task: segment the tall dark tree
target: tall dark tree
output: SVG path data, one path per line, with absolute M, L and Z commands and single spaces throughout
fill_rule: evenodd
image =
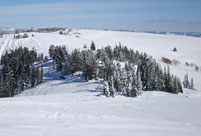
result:
M 95 44 L 92 40 L 91 46 L 91 50 L 94 51 L 96 50 Z

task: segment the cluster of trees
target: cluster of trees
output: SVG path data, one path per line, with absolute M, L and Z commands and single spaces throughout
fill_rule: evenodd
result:
M 14 39 L 15 39 L 28 38 L 29 37 L 27 33 L 24 33 L 22 36 L 19 32 L 17 35 L 14 35 Z
M 25 48 L 20 47 L 17 49 L 9 51 L 11 52 L 6 52 L 1 58 L 0 78 L 0 97 L 11 97 L 21 92 L 25 89 L 29 87 L 34 87 L 42 82 L 43 78 L 43 69 L 41 64 L 40 63 L 36 65 L 35 62 L 36 62 L 38 57 L 37 53 L 34 49 L 32 50 L 27 49 L 29 48 L 23 47 Z
M 0 32 L 0 38 L 4 37 L 3 36 L 3 32 Z
M 65 31 L 65 28 L 53 27 L 51 28 L 40 28 L 35 31 L 38 32 L 47 32 L 45 33 L 52 32 L 61 31 Z
M 169 67 L 162 69 L 160 65 L 153 59 L 145 53 L 139 53 L 139 51 L 135 51 L 124 46 L 120 44 L 114 48 L 110 46 L 100 49 L 96 49 L 94 42 L 92 42 L 90 49 L 86 48 L 81 50 L 77 49 L 73 50 L 71 54 L 66 50 L 65 46 L 56 46 L 52 45 L 49 49 L 49 54 L 52 59 L 54 63 L 54 67 L 57 71 L 61 71 L 61 78 L 68 74 L 72 74 L 79 71 L 84 75 L 86 80 L 94 78 L 103 78 L 105 83 L 104 92 L 106 96 L 115 96 L 116 93 L 123 93 L 128 96 L 133 97 L 140 95 L 142 91 L 153 90 L 157 90 L 164 91 L 172 93 L 176 93 L 183 92 L 181 83 L 179 79 L 170 73 Z
M 190 82 L 188 76 L 188 72 L 184 77 L 183 86 L 184 88 L 188 88 L 189 89 L 195 90 L 194 85 L 193 79 L 192 77 Z
M 52 32 L 61 31 L 59 30 L 64 31 L 65 31 L 65 28 L 53 27 L 51 28 L 42 28 L 36 29 L 34 30 L 33 28 L 27 29 L 15 29 L 15 34 L 23 33 L 32 32 L 40 32 L 38 33 L 42 32 L 40 33 L 45 32 Z

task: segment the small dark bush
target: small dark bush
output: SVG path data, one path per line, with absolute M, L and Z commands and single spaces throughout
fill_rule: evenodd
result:
M 172 61 L 170 59 L 163 57 L 162 56 L 162 61 L 167 64 L 172 64 Z

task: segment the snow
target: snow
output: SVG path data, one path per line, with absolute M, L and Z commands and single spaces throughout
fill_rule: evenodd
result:
M 189 73 L 189 77 L 193 77 L 195 86 L 197 91 L 185 89 L 183 94 L 178 95 L 155 91 L 151 92 L 145 92 L 140 96 L 136 98 L 130 98 L 119 95 L 114 98 L 108 98 L 102 95 L 102 91 L 96 90 L 98 83 L 96 80 L 86 82 L 82 76 L 77 75 L 67 76 L 65 80 L 59 80 L 59 73 L 54 71 L 48 72 L 49 65 L 53 65 L 51 61 L 44 64 L 44 82 L 40 85 L 34 88 L 29 89 L 17 96 L 12 98 L 0 98 L 0 131 L 2 136 L 53 136 L 57 135 L 62 136 L 70 135 L 83 136 L 98 136 L 102 135 L 107 136 L 123 136 L 121 135 L 131 136 L 135 135 L 140 136 L 153 136 L 157 135 L 164 136 L 176 136 L 180 135 L 185 136 L 199 136 L 201 132 L 201 82 L 201 72 L 194 71 L 193 68 L 185 66 L 185 62 L 194 63 L 201 66 L 200 56 L 201 52 L 201 38 L 190 37 L 186 36 L 152 34 L 133 32 L 101 31 L 103 30 L 73 30 L 70 35 L 60 35 L 56 33 L 28 33 L 30 38 L 22 39 L 14 39 L 12 34 L 5 35 L 0 40 L 0 55 L 6 52 L 6 50 L 13 49 L 20 46 L 25 46 L 31 49 L 34 48 L 38 51 L 47 55 L 50 44 L 59 45 L 66 45 L 68 50 L 71 51 L 75 48 L 83 48 L 85 43 L 89 48 L 91 42 L 94 41 L 97 49 L 109 45 L 114 46 L 120 42 L 125 45 L 136 50 L 147 52 L 159 61 L 162 66 L 167 65 L 160 61 L 162 57 L 179 60 L 182 63 L 178 66 L 170 65 L 171 72 L 183 79 L 184 73 Z M 75 32 L 80 32 L 80 38 L 76 38 Z M 171 51 L 175 46 L 179 52 Z M 30 36 L 34 34 L 34 38 Z
M 97 83 L 93 81 L 89 82 L 82 82 L 82 79 L 78 76 L 74 76 L 69 79 L 63 80 L 56 80 L 46 81 L 41 85 L 31 90 L 27 90 L 17 97 L 11 98 L 5 98 L 0 100 L 0 132 L 5 136 L 40 136 L 52 136 L 59 135 L 63 136 L 67 135 L 94 136 L 102 135 L 107 136 L 113 135 L 117 136 L 128 135 L 132 136 L 133 134 L 137 135 L 148 136 L 146 135 L 176 136 L 180 135 L 187 136 L 191 135 L 196 136 L 200 135 L 201 129 L 201 119 L 200 117 L 201 109 L 200 105 L 201 101 L 201 93 L 197 91 L 191 91 L 187 90 L 184 94 L 175 95 L 162 92 L 149 92 L 143 93 L 143 95 L 137 98 L 130 98 L 123 96 L 118 96 L 114 98 L 108 98 L 101 95 L 101 91 L 94 90 Z
M 124 45 L 134 49 L 141 51 L 146 52 L 152 56 L 157 59 L 161 59 L 161 56 L 167 57 L 171 59 L 177 58 L 179 60 L 183 63 L 188 62 L 197 63 L 195 64 L 201 65 L 201 63 L 198 56 L 200 56 L 201 50 L 200 51 L 201 38 L 191 37 L 187 36 L 169 35 L 155 34 L 136 32 L 122 32 L 114 31 L 92 30 L 84 30 L 82 29 L 78 30 L 74 30 L 68 35 L 60 35 L 57 33 L 29 33 L 29 38 L 21 39 L 13 39 L 13 35 L 6 35 L 0 39 L 1 47 L 6 47 L 0 50 L 1 55 L 5 49 L 9 50 L 15 48 L 19 46 L 25 46 L 31 49 L 34 47 L 39 51 L 48 55 L 48 50 L 50 45 L 66 45 L 70 52 L 73 48 L 82 48 L 85 44 L 89 46 L 93 40 L 97 48 L 101 48 L 108 45 L 115 46 L 120 42 Z M 175 52 L 177 53 L 171 51 L 175 46 L 179 52 Z M 80 38 L 76 38 L 76 32 L 80 33 Z M 31 35 L 34 34 L 34 37 Z

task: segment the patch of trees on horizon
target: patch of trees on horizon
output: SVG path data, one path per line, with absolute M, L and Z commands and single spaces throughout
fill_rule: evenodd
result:
M 43 55 L 41 54 L 37 54 L 36 50 L 32 49 L 32 51 L 25 47 L 24 48 L 20 47 L 17 49 L 9 51 L 11 52 L 6 52 L 1 58 L 0 78 L 0 97 L 11 97 L 20 93 L 25 89 L 30 87 L 34 87 L 42 82 L 43 78 L 43 70 L 42 65 L 35 65 L 34 63 L 38 61 L 43 60 Z
M 122 93 L 130 97 L 134 97 L 140 95 L 142 91 L 150 91 L 154 90 L 163 91 L 176 94 L 181 92 L 182 94 L 183 91 L 180 79 L 170 73 L 169 67 L 162 69 L 160 65 L 153 59 L 145 53 L 139 53 L 139 51 L 135 51 L 126 47 L 120 44 L 114 48 L 110 46 L 100 49 L 96 49 L 93 41 L 90 49 L 85 48 L 81 50 L 77 49 L 73 49 L 72 53 L 68 53 L 65 46 L 57 46 L 51 45 L 49 49 L 49 54 L 52 59 L 54 63 L 54 67 L 57 71 L 61 71 L 61 78 L 63 79 L 65 75 L 72 74 L 76 72 L 81 71 L 85 77 L 86 81 L 95 78 L 104 78 L 104 94 L 107 96 L 114 96 L 118 93 Z
M 35 31 L 40 33 L 43 32 L 47 33 L 48 32 L 52 32 L 61 31 L 65 31 L 65 28 L 54 27 L 50 28 L 40 28 Z
M 14 39 L 15 39 L 28 38 L 29 37 L 27 33 L 22 34 L 18 33 L 19 34 L 14 35 Z

